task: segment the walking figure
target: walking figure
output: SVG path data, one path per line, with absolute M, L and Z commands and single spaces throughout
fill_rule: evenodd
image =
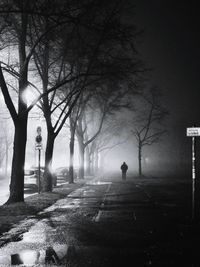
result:
M 124 161 L 122 165 L 121 164 L 122 176 L 122 180 L 126 180 L 126 173 L 128 169 L 128 166 Z

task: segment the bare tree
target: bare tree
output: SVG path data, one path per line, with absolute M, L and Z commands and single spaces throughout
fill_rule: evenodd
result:
M 38 94 L 37 88 L 29 81 L 28 77 L 30 77 L 30 63 L 36 48 L 43 40 L 46 35 L 61 24 L 64 24 L 73 19 L 66 14 L 60 13 L 58 11 L 58 5 L 50 5 L 49 1 L 40 2 L 40 1 L 31 2 L 27 0 L 23 1 L 12 1 L 2 1 L 0 5 L 0 13 L 2 14 L 4 26 L 1 41 L 2 43 L 1 47 L 5 47 L 11 43 L 14 47 L 13 53 L 15 54 L 16 62 L 14 65 L 8 65 L 3 62 L 0 65 L 0 85 L 5 102 L 9 111 L 15 127 L 14 144 L 10 190 L 10 196 L 7 202 L 8 203 L 24 201 L 24 171 L 25 153 L 27 137 L 27 127 L 28 115 L 31 110 L 41 98 L 68 82 L 69 81 L 65 79 L 56 84 L 44 94 L 39 94 L 33 102 L 29 106 L 25 98 L 26 91 L 30 84 Z M 53 26 L 44 31 L 39 31 L 39 35 L 37 35 L 33 43 L 30 43 L 30 31 L 34 26 L 32 18 L 35 16 L 41 16 L 49 18 L 55 22 Z M 13 101 L 9 92 L 10 86 L 7 80 L 7 75 L 8 73 L 18 80 L 18 85 L 15 89 L 18 93 L 18 101 L 17 106 Z M 65 3 L 62 0 L 61 3 Z
M 24 201 L 24 196 L 23 192 L 24 188 L 24 171 L 25 153 L 27 134 L 27 122 L 28 118 L 27 105 L 24 101 L 23 94 L 28 84 L 28 67 L 32 53 L 31 51 L 27 52 L 26 45 L 27 32 L 28 24 L 28 14 L 19 11 L 25 9 L 29 6 L 28 1 L 24 1 L 20 3 L 13 2 L 13 8 L 20 12 L 15 16 L 7 16 L 7 22 L 10 23 L 6 25 L 7 30 L 12 32 L 16 36 L 15 40 L 18 44 L 19 62 L 19 75 L 18 90 L 19 94 L 18 103 L 18 112 L 14 105 L 10 96 L 9 92 L 2 69 L 2 64 L 0 70 L 0 84 L 3 95 L 7 106 L 14 123 L 15 127 L 14 143 L 14 147 L 12 167 L 9 202 Z M 4 6 L 1 6 L 1 12 L 4 8 Z M 9 5 L 8 9 L 12 7 Z
M 121 43 L 123 37 L 124 44 L 129 41 L 125 39 L 127 32 L 123 29 L 125 35 L 121 36 L 122 26 L 121 24 L 118 29 L 113 23 L 119 20 L 120 11 L 119 4 L 114 3 L 108 5 L 102 6 L 99 1 L 95 1 L 91 7 L 91 3 L 80 5 L 76 10 L 78 22 L 69 26 L 68 28 L 61 28 L 59 33 L 53 39 L 54 48 L 51 47 L 52 36 L 46 35 L 42 43 L 40 43 L 34 51 L 36 66 L 41 77 L 44 96 L 42 98 L 42 107 L 46 121 L 47 128 L 48 132 L 45 156 L 44 191 L 52 191 L 51 173 L 50 173 L 53 151 L 54 142 L 56 137 L 62 128 L 66 120 L 70 115 L 72 111 L 76 107 L 79 96 L 83 94 L 91 97 L 92 93 L 90 90 L 95 88 L 90 86 L 100 80 L 102 82 L 113 77 L 120 79 L 124 78 L 136 71 L 135 64 L 133 69 L 133 62 L 138 63 L 137 59 L 131 57 L 124 53 L 122 57 L 116 56 L 119 51 L 123 51 Z M 65 84 L 59 92 L 47 95 L 46 93 L 51 83 L 55 84 L 59 81 L 61 77 L 71 77 L 71 82 Z M 44 30 L 47 32 L 50 23 L 49 19 L 45 17 L 42 25 L 47 25 Z M 58 42 L 62 44 L 58 58 L 54 58 L 59 46 Z M 76 118 L 73 126 L 72 115 L 69 120 L 73 129 L 76 125 Z M 86 142 L 86 146 L 97 136 L 99 130 L 92 139 Z M 101 88 L 101 94 L 105 88 Z M 73 144 L 71 138 L 71 150 Z M 40 35 L 41 28 L 40 25 L 39 30 Z M 55 39 L 59 41 L 55 44 Z M 49 55 L 53 52 L 53 57 Z M 72 139 L 74 134 L 72 129 Z M 110 47 L 114 45 L 117 48 Z M 57 115 L 58 111 L 61 114 Z M 63 39 L 61 36 L 65 36 Z
M 89 124 L 86 117 L 86 110 L 82 110 L 82 113 L 78 120 L 76 132 L 77 137 L 79 146 L 79 178 L 83 179 L 84 177 L 84 172 L 85 156 L 85 152 L 86 148 L 98 135 L 101 131 L 106 114 L 105 110 L 101 111 L 99 116 L 96 117 L 95 124 L 92 124 L 92 121 L 90 121 L 90 126 L 93 125 L 93 130 L 90 136 L 89 137 L 88 130 Z
M 168 113 L 166 109 L 161 106 L 160 99 L 161 95 L 159 89 L 152 87 L 144 93 L 144 95 L 138 98 L 137 107 L 135 113 L 136 119 L 132 120 L 130 125 L 131 129 L 131 132 L 135 139 L 137 143 L 138 151 L 138 172 L 140 177 L 142 174 L 142 152 L 144 147 L 153 145 L 155 143 L 159 142 L 161 138 L 166 132 L 162 124 L 163 121 Z
M 126 120 L 125 122 L 123 118 L 119 118 L 119 113 L 116 112 L 116 113 L 111 116 L 108 117 L 104 124 L 103 128 L 101 132 L 98 136 L 92 143 L 90 148 L 90 152 L 92 160 L 92 169 L 94 173 L 98 173 L 99 167 L 103 167 L 99 164 L 101 158 L 109 151 L 120 145 L 121 145 L 127 142 L 128 138 L 127 133 L 127 125 Z
M 17 58 L 15 64 L 10 65 L 2 62 L 0 66 L 0 86 L 7 106 L 15 126 L 14 145 L 10 190 L 10 195 L 8 203 L 24 201 L 24 170 L 25 154 L 27 135 L 27 127 L 28 115 L 31 109 L 41 100 L 47 105 L 44 114 L 49 121 L 53 110 L 60 109 L 61 103 L 64 107 L 59 116 L 60 120 L 56 121 L 54 126 L 49 123 L 52 141 L 59 132 L 76 103 L 82 92 L 87 88 L 88 76 L 96 80 L 99 76 L 105 79 L 111 78 L 119 80 L 126 80 L 135 84 L 136 77 L 141 70 L 140 61 L 135 51 L 135 40 L 137 34 L 134 27 L 122 22 L 121 17 L 124 1 L 101 1 L 97 0 L 87 1 L 64 1 L 60 0 L 58 5 L 55 1 L 11 1 L 2 0 L 0 6 L 0 10 L 3 20 L 2 34 L 0 40 L 2 44 L 1 48 L 11 44 L 15 47 L 14 53 Z M 74 42 L 74 51 L 77 49 L 76 65 L 70 63 L 74 53 L 67 53 L 68 57 L 65 61 L 65 67 L 69 65 L 75 75 L 61 76 L 61 79 L 52 84 L 47 72 L 49 63 L 48 53 L 50 48 L 48 45 L 49 37 L 56 29 L 60 29 L 61 25 L 65 25 L 69 31 Z M 30 82 L 32 67 L 32 59 L 35 55 L 41 43 L 43 47 L 45 55 L 44 60 L 42 65 L 44 74 L 42 82 L 44 91 L 40 91 L 34 82 Z M 64 96 L 63 100 L 55 105 L 54 96 L 54 92 L 66 84 L 71 84 L 78 79 L 79 88 L 74 86 L 75 94 L 67 85 L 67 90 L 62 90 Z M 18 104 L 14 103 L 8 90 L 12 87 L 8 84 L 7 74 L 11 75 L 19 82 L 15 89 L 18 93 Z M 35 100 L 29 105 L 25 99 L 25 95 L 29 86 L 37 92 Z M 46 145 L 50 152 L 47 156 L 46 165 L 51 164 L 53 149 L 53 141 Z M 46 181 L 45 191 L 51 191 L 51 179 L 48 179 L 48 168 L 46 168 Z M 77 26 L 76 36 L 80 37 L 78 42 L 74 37 L 72 27 Z M 38 22 L 45 21 L 44 27 Z M 52 98 L 46 97 L 51 94 Z M 58 64 L 60 67 L 61 59 Z M 85 72 L 79 72 L 80 69 Z M 81 60 L 78 61 L 79 56 Z
M 113 82 L 109 81 L 108 82 L 100 86 L 93 91 L 95 92 L 90 102 L 87 103 L 82 110 L 82 114 L 79 118 L 76 133 L 79 145 L 80 163 L 79 177 L 84 178 L 85 152 L 86 150 L 87 160 L 87 166 L 89 166 L 92 161 L 90 157 L 95 155 L 95 151 L 97 148 L 95 141 L 101 133 L 103 126 L 107 119 L 117 111 L 123 108 L 129 108 L 129 97 L 134 95 L 135 91 L 130 90 L 126 83 L 122 81 L 123 85 L 117 81 Z M 90 148 L 87 147 L 90 145 Z

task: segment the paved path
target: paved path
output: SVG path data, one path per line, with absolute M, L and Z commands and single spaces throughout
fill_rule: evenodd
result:
M 190 225 L 190 193 L 187 182 L 177 181 L 172 181 L 168 179 L 160 179 L 140 180 L 129 177 L 126 181 L 122 182 L 118 176 L 101 178 L 101 180 L 92 181 L 81 188 L 74 191 L 66 198 L 58 201 L 52 206 L 43 211 L 37 216 L 23 222 L 13 230 L 19 233 L 16 239 L 0 249 L 0 266 L 11 266 L 11 262 L 16 263 L 20 261 L 26 266 L 31 265 L 44 266 L 48 263 L 64 266 L 97 267 L 126 266 L 200 266 L 200 262 L 198 258 L 198 253 L 192 243 L 196 241 L 200 242 L 197 230 Z

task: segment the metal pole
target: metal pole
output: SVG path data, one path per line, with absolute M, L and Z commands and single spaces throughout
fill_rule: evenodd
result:
M 195 137 L 192 137 L 192 178 L 195 179 L 196 177 L 195 161 Z
M 195 137 L 192 137 L 192 220 L 196 219 L 195 218 L 195 181 L 196 177 L 195 160 L 196 160 L 195 157 Z
M 40 174 L 40 166 L 41 154 L 41 150 L 39 147 L 38 152 L 38 193 L 40 194 L 41 189 L 40 186 L 41 188 Z

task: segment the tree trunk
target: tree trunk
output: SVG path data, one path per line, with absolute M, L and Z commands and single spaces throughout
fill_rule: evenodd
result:
M 50 131 L 48 131 L 47 137 L 47 141 L 45 155 L 45 169 L 42 181 L 42 191 L 45 192 L 52 192 L 52 163 L 53 151 L 55 138 L 54 134 L 50 133 Z
M 85 151 L 84 146 L 81 146 L 79 149 L 79 165 L 80 163 L 79 168 L 79 177 L 80 179 L 84 179 L 84 165 Z
M 94 174 L 97 174 L 99 166 L 99 155 L 98 151 L 95 151 L 94 156 Z
M 85 150 L 86 154 L 85 152 L 86 156 L 85 159 L 86 163 L 86 175 L 91 175 L 91 160 L 89 151 L 89 147 L 87 145 Z
M 6 137 L 6 149 L 5 154 L 6 152 L 5 159 L 5 175 L 7 179 L 8 173 L 8 160 L 9 146 L 8 137 Z
M 79 135 L 78 139 L 79 147 L 79 179 L 84 179 L 84 168 L 85 152 L 85 148 L 83 142 L 83 137 L 82 139 Z
M 74 151 L 75 139 L 75 135 L 77 123 L 76 121 L 75 123 L 72 117 L 72 113 L 69 117 L 70 127 L 70 142 L 69 147 L 70 151 L 69 162 L 69 183 L 74 183 Z
M 19 118 L 15 125 L 14 143 L 13 154 L 12 167 L 11 174 L 10 191 L 10 195 L 7 204 L 18 202 L 23 202 L 24 200 L 24 173 L 25 155 L 27 136 L 27 123 L 28 115 L 26 115 L 20 118 Z
M 95 153 L 96 152 L 92 151 L 91 156 L 91 171 L 93 175 L 95 171 Z
M 94 141 L 93 141 L 91 146 L 90 157 L 90 162 L 91 170 L 91 174 L 94 175 L 95 171 L 95 153 L 96 145 Z
M 24 100 L 24 91 L 26 90 L 27 86 L 28 65 L 24 65 L 25 59 L 25 35 L 27 23 L 26 16 L 22 22 L 23 26 L 22 36 L 19 44 L 20 69 L 19 85 L 18 108 L 18 115 L 16 119 L 15 117 L 14 123 L 15 127 L 14 140 L 13 154 L 12 165 L 11 176 L 10 191 L 10 195 L 7 204 L 18 202 L 24 202 L 24 173 L 25 155 L 26 149 L 27 133 L 27 129 L 28 113 L 26 112 L 27 104 Z
M 69 166 L 69 183 L 74 183 L 74 135 L 71 135 L 70 144 L 69 143 L 70 151 Z
M 104 161 L 105 158 L 103 154 L 102 156 L 103 153 L 101 152 L 99 156 L 100 160 L 99 161 L 99 169 L 102 171 L 104 171 L 105 168 L 104 167 L 105 164 Z
M 139 171 L 139 176 L 142 176 L 142 146 L 140 143 L 138 146 L 138 157 Z

